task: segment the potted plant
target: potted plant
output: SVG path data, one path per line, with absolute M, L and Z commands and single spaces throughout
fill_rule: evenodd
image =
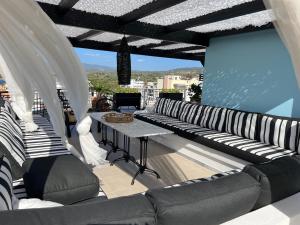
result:
M 180 91 L 176 89 L 162 89 L 159 94 L 159 97 L 162 98 L 166 98 L 174 100 L 180 100 L 180 102 L 183 98 L 183 93 L 180 93 Z
M 201 102 L 202 90 L 201 86 L 198 84 L 192 84 L 190 88 L 189 87 L 189 92 L 190 100 L 192 103 L 196 103 L 199 104 Z

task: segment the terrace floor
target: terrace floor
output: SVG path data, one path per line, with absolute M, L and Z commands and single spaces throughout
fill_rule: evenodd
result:
M 102 188 L 109 198 L 113 198 L 121 196 L 125 196 L 146 191 L 151 188 L 155 188 L 167 186 L 191 179 L 211 176 L 217 172 L 205 167 L 199 163 L 188 158 L 156 142 L 150 140 L 148 144 L 148 166 L 160 173 L 161 179 L 157 179 L 153 176 L 147 173 L 139 176 L 136 180 L 134 185 L 131 185 L 131 180 L 137 169 L 136 165 L 122 161 L 112 166 L 108 165 L 95 167 L 93 172 L 100 178 L 100 183 Z M 131 154 L 138 159 L 139 157 L 139 141 L 132 139 L 131 142 Z M 78 140 L 78 136 L 74 128 L 72 131 L 72 138 L 68 141 L 80 150 L 80 146 Z M 98 133 L 95 120 L 91 128 L 96 141 L 100 140 L 100 133 Z M 119 152 L 111 154 L 109 160 L 112 160 L 120 156 L 123 153 Z M 107 150 L 110 150 L 110 146 L 105 146 L 101 145 L 101 147 Z

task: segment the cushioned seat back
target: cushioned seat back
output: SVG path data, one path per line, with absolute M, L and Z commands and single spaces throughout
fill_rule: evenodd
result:
M 182 108 L 182 109 L 178 118 L 179 118 L 179 120 L 193 124 L 198 124 L 200 119 L 201 119 L 202 109 L 203 108 L 201 105 L 186 103 Z
M 226 119 L 225 131 L 228 133 L 234 134 L 236 135 L 254 140 L 256 138 L 256 134 L 258 118 L 258 114 L 256 113 L 245 112 L 231 109 L 228 109 Z
M 182 107 L 185 103 L 186 102 L 175 100 L 170 100 L 167 107 L 166 113 L 165 115 L 175 118 L 178 118 L 179 116 L 179 112 L 181 111 Z
M 216 225 L 242 215 L 252 210 L 260 193 L 260 185 L 250 176 L 244 173 L 240 173 L 227 176 L 208 182 L 201 182 L 172 188 L 151 190 L 145 194 L 155 207 L 157 215 L 157 224 L 162 225 Z
M 260 208 L 278 201 L 300 192 L 300 162 L 299 158 L 295 157 L 281 157 L 283 158 L 276 159 L 270 162 L 264 164 L 252 165 L 248 165 L 242 170 L 247 173 L 257 180 L 261 185 L 261 193 L 256 204 L 255 209 Z
M 166 114 L 169 103 L 171 101 L 170 99 L 162 98 L 158 98 L 156 101 L 154 109 L 155 113 L 161 114 L 165 115 Z
M 259 122 L 259 126 L 258 141 L 268 144 L 274 145 L 287 149 L 291 150 L 296 151 L 299 137 L 298 131 L 299 121 L 294 120 L 290 118 L 272 116 L 270 115 L 262 115 L 260 120 Z
M 11 210 L 12 210 L 12 181 L 11 170 L 9 162 L 7 158 L 2 156 L 0 159 L 0 211 Z M 4 224 L 1 219 L 0 220 L 1 221 L 0 223 L 3 224 Z
M 17 161 L 20 166 L 22 165 L 26 158 L 25 155 L 23 139 L 22 131 L 21 131 L 17 121 L 14 119 L 12 117 L 6 110 L 2 110 L 0 114 L 0 141 L 6 148 L 11 154 L 13 158 Z
M 203 105 L 201 118 L 199 124 L 202 128 L 203 127 L 223 132 L 224 130 L 226 116 L 226 113 L 227 109 L 225 108 L 221 108 L 210 106 L 204 106 Z

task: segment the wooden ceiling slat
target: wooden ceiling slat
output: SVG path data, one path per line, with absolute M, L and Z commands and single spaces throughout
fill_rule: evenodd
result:
M 162 26 L 147 24 L 139 22 L 133 22 L 129 24 L 124 27 L 118 18 L 110 16 L 84 12 L 84 11 L 77 10 L 72 8 L 68 13 L 62 16 L 57 12 L 55 5 L 44 3 L 39 3 L 41 7 L 56 24 L 87 28 L 87 29 L 103 31 L 118 33 L 124 33 L 128 35 L 157 39 L 170 41 L 174 42 L 194 44 L 198 45 L 207 46 L 209 45 L 208 39 L 205 35 L 194 32 L 188 31 L 181 31 L 176 33 L 176 35 L 171 35 L 167 37 L 161 38 L 162 34 L 166 33 L 166 28 Z
M 61 0 L 61 1 L 58 6 L 59 12 L 62 14 L 64 14 L 68 12 L 79 0 Z

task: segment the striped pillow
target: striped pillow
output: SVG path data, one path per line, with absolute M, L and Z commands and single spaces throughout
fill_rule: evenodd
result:
M 6 109 L 2 109 L 0 113 L 0 118 L 6 119 L 14 128 L 14 129 L 17 133 L 19 135 L 22 137 L 23 136 L 21 127 L 19 123 Z
M 16 118 L 16 115 L 12 107 L 10 102 L 6 100 L 4 100 L 4 107 L 10 114 L 13 118 Z
M 179 116 L 179 119 L 182 121 L 187 122 L 193 124 L 197 124 L 200 118 L 202 110 L 203 107 L 201 105 L 186 103 L 188 104 L 185 104 L 181 113 Z
M 256 113 L 244 112 L 236 110 L 228 110 L 227 113 L 225 129 L 227 133 L 235 134 L 236 135 L 254 140 L 256 137 L 256 130 L 258 118 L 258 114 Z
M 174 118 L 178 118 L 179 116 L 179 112 L 183 104 L 186 104 L 182 101 L 174 100 L 170 100 L 170 101 L 168 105 L 166 115 Z
M 260 128 L 258 140 L 264 143 L 273 145 L 281 147 L 285 149 L 296 151 L 297 147 L 296 148 L 297 144 L 298 136 L 299 136 L 298 131 L 299 121 L 291 120 L 293 119 L 275 117 L 270 115 L 263 115 L 260 121 Z
M 8 116 L 3 112 L 0 113 L 0 142 L 3 144 L 20 166 L 22 166 L 22 165 L 26 158 L 25 155 L 24 145 L 22 131 L 20 134 L 20 130 L 19 130 L 17 125 L 12 122 L 12 118 Z
M 2 157 L 2 159 L 0 159 L 0 211 L 8 210 L 12 210 L 12 183 L 13 183 L 11 174 L 11 170 L 9 162 L 7 158 L 6 157 Z
M 155 113 L 161 114 L 165 115 L 166 114 L 168 105 L 170 101 L 170 99 L 162 98 L 158 98 L 157 101 L 155 109 Z
M 224 130 L 226 114 L 227 110 L 226 108 L 221 108 L 210 106 L 203 106 L 202 109 L 202 113 L 201 117 L 199 121 L 199 125 L 202 127 L 203 127 L 215 130 L 222 132 Z

